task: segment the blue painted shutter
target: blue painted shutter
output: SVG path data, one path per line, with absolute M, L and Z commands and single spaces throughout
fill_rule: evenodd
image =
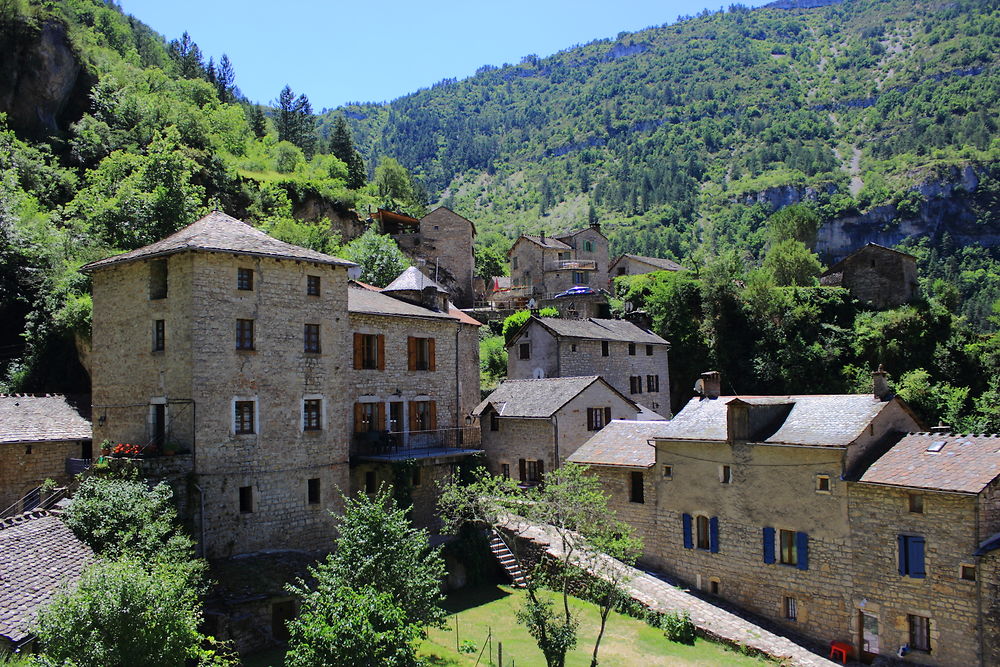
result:
M 923 578 L 926 576 L 924 559 L 925 541 L 923 537 L 917 536 L 911 536 L 907 538 L 908 548 L 907 552 L 909 576 L 916 578 Z
M 718 535 L 718 517 L 711 517 L 709 522 L 710 544 L 710 552 L 715 553 L 719 552 Z
M 898 537 L 898 571 L 900 576 L 904 576 L 908 573 L 907 560 L 907 541 L 906 536 L 900 535 Z
M 775 529 L 772 527 L 763 527 L 763 559 L 765 563 L 772 564 L 775 562 Z
M 683 532 L 684 548 L 689 549 L 693 549 L 692 522 L 692 516 L 688 514 L 683 514 L 682 516 Z
M 801 570 L 808 570 L 808 549 L 809 541 L 807 533 L 801 532 L 796 532 L 796 539 L 797 563 L 797 568 Z

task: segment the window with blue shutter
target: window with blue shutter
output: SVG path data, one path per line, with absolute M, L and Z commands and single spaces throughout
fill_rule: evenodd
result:
M 775 529 L 772 527 L 763 527 L 763 559 L 765 563 L 771 564 L 775 563 Z
M 689 549 L 693 549 L 692 520 L 692 516 L 689 514 L 683 514 L 682 517 L 683 532 L 684 548 Z
M 925 564 L 925 539 L 921 536 L 913 536 L 899 535 L 898 539 L 899 549 L 899 572 L 901 576 L 908 576 L 914 578 L 922 578 L 926 577 Z
M 796 532 L 797 568 L 801 570 L 808 570 L 808 547 L 809 541 L 807 533 L 801 532 Z
M 718 517 L 711 517 L 709 522 L 710 544 L 710 552 L 715 553 L 719 552 L 718 536 Z

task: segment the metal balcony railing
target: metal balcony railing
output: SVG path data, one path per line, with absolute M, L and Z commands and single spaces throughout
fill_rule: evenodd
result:
M 396 456 L 410 454 L 415 456 L 426 455 L 436 450 L 451 449 L 477 449 L 481 441 L 479 426 L 449 428 L 430 430 L 391 432 L 393 431 L 372 431 L 354 434 L 352 445 L 352 454 L 359 456 Z
M 597 269 L 597 265 L 596 260 L 573 259 L 571 260 L 560 260 L 552 262 L 548 262 L 545 266 L 545 271 L 580 270 L 592 271 Z

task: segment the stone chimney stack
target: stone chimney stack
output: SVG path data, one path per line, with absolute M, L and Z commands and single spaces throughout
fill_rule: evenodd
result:
M 721 393 L 721 374 L 717 371 L 709 371 L 701 374 L 695 385 L 695 392 L 699 394 L 704 398 L 717 399 Z
M 873 372 L 873 391 L 874 397 L 878 400 L 886 400 L 892 393 L 889 387 L 887 379 L 887 374 L 882 364 L 880 364 L 877 371 Z
M 624 319 L 644 330 L 649 331 L 652 329 L 652 318 L 645 310 L 635 310 L 625 313 Z
M 599 222 L 595 222 L 590 224 L 590 227 L 596 231 L 599 232 L 601 231 L 601 225 Z
M 540 230 L 539 237 L 542 244 L 544 244 L 546 240 L 545 238 L 545 234 L 544 230 Z

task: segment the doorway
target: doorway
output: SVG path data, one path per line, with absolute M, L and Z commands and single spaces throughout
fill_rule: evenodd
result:
M 876 615 L 863 611 L 859 611 L 860 641 L 859 643 L 861 660 L 866 663 L 872 662 L 878 655 L 880 651 L 878 619 Z

